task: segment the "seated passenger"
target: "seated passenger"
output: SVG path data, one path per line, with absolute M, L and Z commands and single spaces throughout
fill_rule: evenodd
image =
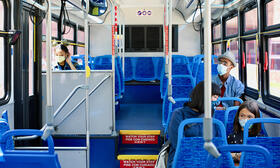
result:
M 228 144 L 243 144 L 243 134 L 245 123 L 249 120 L 253 118 L 259 118 L 260 116 L 260 114 L 258 106 L 256 102 L 254 101 L 244 101 L 246 102 L 242 103 L 237 112 L 235 116 L 233 126 L 233 130 L 234 132 L 227 137 Z M 261 128 L 261 124 L 259 123 L 250 126 L 249 135 L 251 137 L 262 136 L 264 136 L 260 134 Z M 232 156 L 235 162 L 239 162 L 240 160 L 241 153 L 232 153 Z
M 181 122 L 186 119 L 191 118 L 202 118 L 204 115 L 204 82 L 202 81 L 193 89 L 190 96 L 191 100 L 190 102 L 185 103 L 183 107 L 174 110 L 170 122 L 168 126 L 168 133 L 170 144 L 170 148 L 168 156 L 168 160 L 167 167 L 171 168 L 177 144 L 178 132 L 178 128 Z M 203 133 L 202 128 L 202 124 L 195 124 L 185 129 L 184 135 L 188 137 L 201 136 L 202 136 Z M 211 100 L 213 101 L 212 104 L 212 112 L 214 112 L 214 101 L 218 101 L 217 100 L 220 94 L 220 90 L 219 86 L 214 83 L 212 83 L 212 96 Z M 216 132 L 214 132 L 214 135 L 216 135 Z
M 65 45 L 61 44 L 60 44 L 56 47 L 55 52 L 55 57 L 57 62 L 57 66 L 56 64 L 55 69 L 62 70 L 76 70 L 76 64 L 73 64 L 71 61 L 71 57 L 68 49 Z
M 237 65 L 236 62 L 235 57 L 232 52 L 228 51 L 218 57 L 218 59 L 219 63 L 217 68 L 218 72 L 218 75 L 213 78 L 213 82 L 220 86 L 221 92 L 221 97 L 236 97 L 241 98 L 244 93 L 244 86 L 241 81 L 240 81 L 231 75 L 230 76 L 230 71 Z M 223 107 L 237 106 L 241 104 L 237 101 L 225 101 L 227 102 L 223 102 L 218 106 Z

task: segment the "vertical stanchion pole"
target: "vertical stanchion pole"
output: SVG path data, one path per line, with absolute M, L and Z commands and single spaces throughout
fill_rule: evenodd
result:
M 114 5 L 114 2 L 112 5 L 111 15 L 112 21 L 111 25 L 112 27 L 112 88 L 113 93 L 112 104 L 112 135 L 116 135 L 115 120 L 115 43 L 117 26 L 116 20 L 117 22 L 117 6 Z
M 123 21 L 122 28 L 122 59 L 123 57 L 122 62 L 122 66 L 124 80 L 125 78 L 125 25 Z M 124 22 L 124 19 L 123 20 Z
M 172 99 L 172 0 L 168 0 L 169 4 L 168 5 L 169 10 L 168 8 L 168 44 L 167 42 L 168 48 L 168 59 L 169 57 L 168 66 L 168 70 L 169 68 L 168 75 L 168 93 L 169 101 L 171 97 Z
M 213 134 L 212 130 L 213 130 L 212 118 L 211 99 L 211 94 L 212 90 L 211 83 L 211 53 L 212 49 L 211 38 L 211 7 L 210 0 L 205 0 L 204 24 L 204 76 L 204 113 L 203 132 L 203 136 L 205 141 L 204 146 L 205 149 L 216 158 L 220 156 L 220 154 L 217 149 L 215 145 L 212 142 Z
M 86 157 L 87 163 L 87 168 L 91 167 L 90 166 L 90 130 L 90 125 L 89 108 L 89 85 L 90 69 L 88 63 L 88 42 L 89 42 L 88 38 L 89 33 L 88 28 L 88 18 L 89 4 L 89 0 L 86 0 L 86 12 L 84 12 L 84 20 L 85 38 L 85 64 L 86 68 L 85 75 L 86 95 L 86 136 L 87 154 L 87 159 Z
M 48 8 L 46 22 L 47 27 L 46 38 L 46 59 L 47 63 L 46 80 L 46 95 L 47 99 L 46 110 L 46 118 L 47 126 L 53 126 L 54 119 L 53 118 L 53 113 L 52 94 L 52 79 L 51 60 L 51 51 L 52 47 L 51 42 L 52 33 L 51 26 L 51 21 L 52 13 L 51 6 L 51 2 L 49 2 L 48 5 L 49 5 Z

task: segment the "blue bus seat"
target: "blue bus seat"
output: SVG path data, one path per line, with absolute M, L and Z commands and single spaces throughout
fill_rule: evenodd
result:
M 162 57 L 152 57 L 155 69 L 155 74 L 156 74 L 155 76 L 156 80 L 160 80 L 162 71 L 165 63 L 164 62 L 164 58 Z
M 135 74 L 134 79 L 138 81 L 151 81 L 156 80 L 156 69 L 153 62 L 152 57 L 137 57 L 135 61 Z
M 223 168 L 225 167 L 221 165 L 226 165 L 226 167 L 233 168 L 235 168 L 233 161 L 231 157 L 225 157 L 223 156 L 227 156 L 231 153 L 228 152 L 247 152 L 244 154 L 249 155 L 253 156 L 251 157 L 258 156 L 259 156 L 259 160 L 255 160 L 257 161 L 252 165 L 247 165 L 246 168 L 257 168 L 272 167 L 272 163 L 271 156 L 268 150 L 258 145 L 237 145 L 233 144 L 235 145 L 230 145 L 222 146 L 218 147 L 218 151 L 222 154 L 221 155 L 220 157 L 216 159 L 212 155 L 208 154 L 207 161 L 207 165 L 206 163 L 207 168 Z M 242 160 L 242 163 L 239 164 L 243 166 L 243 162 L 245 162 L 248 160 Z M 246 159 L 252 159 L 248 157 L 247 157 Z
M 193 77 L 190 75 L 172 75 L 172 85 L 177 86 L 177 85 L 181 85 L 192 86 L 193 89 L 195 85 L 195 83 Z M 161 93 L 161 98 L 163 98 L 165 93 L 167 89 L 168 82 L 168 78 L 163 78 L 163 81 L 161 81 L 160 89 Z
M 192 119 L 187 119 L 181 122 L 181 123 L 178 130 L 178 137 L 177 146 L 173 162 L 173 168 L 190 168 L 205 167 L 208 154 L 208 153 L 204 148 L 204 141 L 203 137 L 185 137 L 184 134 L 185 126 L 191 124 L 197 123 L 198 124 L 202 124 L 203 122 L 203 118 L 194 118 Z M 215 119 L 213 119 L 213 123 L 217 126 L 212 128 L 218 128 L 219 130 L 220 136 L 218 137 L 214 137 L 212 142 L 216 145 L 216 147 L 227 145 L 226 137 L 225 132 L 225 128 L 223 124 L 219 120 Z M 227 157 L 230 158 L 229 154 Z M 225 166 L 226 168 L 226 165 L 222 165 Z
M 172 87 L 172 96 L 174 99 L 179 98 L 188 98 L 193 88 L 192 86 L 181 85 L 177 86 L 177 85 Z M 162 110 L 162 124 L 164 128 L 166 127 L 168 116 L 169 104 L 168 95 L 166 91 L 163 101 Z
M 249 128 L 251 124 L 258 123 L 269 123 L 280 124 L 280 119 L 278 118 L 255 118 L 257 119 L 252 119 L 247 121 L 244 127 L 244 144 L 257 145 L 259 145 L 265 148 L 270 152 L 272 160 L 273 168 L 279 168 L 280 166 L 280 141 L 280 137 L 248 137 Z M 241 160 L 243 159 L 246 161 L 243 166 L 245 167 L 252 165 L 261 159 L 257 156 L 259 155 L 244 155 L 246 156 L 241 156 Z
M 0 167 L 7 168 L 59 168 L 61 167 L 59 161 L 58 162 L 58 157 L 54 150 L 54 143 L 52 138 L 50 135 L 47 139 L 48 145 L 48 151 L 28 150 L 9 150 L 5 149 L 5 145 L 7 142 L 7 140 L 13 136 L 24 136 L 35 135 L 42 136 L 43 132 L 38 130 L 28 130 L 24 129 L 22 130 L 18 130 L 8 131 L 3 134 L 1 140 L 1 149 L 3 153 L 2 159 L 2 162 L 0 162 Z
M 6 119 L 0 118 L 0 140 L 2 136 L 5 132 L 6 132 L 10 130 L 8 122 L 7 123 Z M 13 140 L 10 136 L 10 139 L 9 137 L 6 143 L 6 149 L 14 149 L 14 145 Z
M 135 74 L 134 67 L 135 67 L 134 64 L 134 58 L 132 57 L 125 57 L 125 71 L 124 73 L 125 79 L 123 80 L 127 81 L 129 81 L 133 80 L 135 75 L 133 74 Z
M 6 110 L 2 112 L 2 118 L 6 120 L 7 124 L 8 122 L 8 111 Z
M 122 91 L 124 91 L 124 81 L 121 80 L 121 78 L 122 68 L 121 70 L 118 64 L 118 60 L 116 57 L 115 62 L 115 99 L 118 100 L 122 97 Z M 106 55 L 102 56 L 98 56 L 94 58 L 94 62 L 93 67 L 94 70 L 108 70 L 112 69 L 112 56 L 110 55 Z
M 84 60 L 85 55 L 75 55 L 71 56 L 71 61 L 76 63 L 80 66 L 77 67 L 77 69 L 84 70 L 85 68 L 85 58 Z M 93 59 L 91 56 L 88 56 L 88 64 L 91 69 L 93 69 L 92 65 Z
M 122 60 L 118 55 L 116 58 L 116 65 L 119 72 L 118 72 L 120 76 L 121 91 L 122 95 L 124 92 L 125 87 L 124 84 L 124 76 L 122 68 L 122 64 L 121 60 Z

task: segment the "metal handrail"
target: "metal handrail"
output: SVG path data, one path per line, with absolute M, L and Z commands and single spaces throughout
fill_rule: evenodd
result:
M 55 124 L 55 128 L 56 127 L 62 124 L 73 112 L 74 111 L 84 102 L 86 98 L 83 98 L 70 112 L 66 115 L 65 115 L 64 119 L 63 119 L 57 124 Z M 93 89 L 89 94 L 89 96 L 95 92 L 106 80 L 111 76 L 109 75 L 107 76 L 94 88 Z
M 65 105 L 73 96 L 79 88 L 84 88 L 84 85 L 77 85 L 69 95 L 59 107 L 56 111 L 54 115 L 55 118 L 57 115 L 62 109 Z M 70 112 L 66 115 L 64 119 L 57 124 L 55 124 L 55 127 L 59 126 L 60 124 L 64 122 L 64 120 L 70 116 L 74 110 L 76 110 L 85 100 L 85 98 L 83 98 Z M 37 138 L 39 136 L 34 135 L 32 136 L 27 136 L 15 137 L 12 139 L 17 140 L 28 140 Z M 89 96 L 95 92 L 111 75 L 108 75 L 104 78 L 103 78 L 101 82 L 94 88 L 93 89 L 89 94 Z M 46 124 L 39 130 L 43 131 L 47 126 L 47 124 Z

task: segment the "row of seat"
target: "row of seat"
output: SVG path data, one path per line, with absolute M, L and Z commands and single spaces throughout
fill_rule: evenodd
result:
M 232 106 L 234 107 L 230 107 L 225 110 L 215 110 L 214 114 L 214 118 L 219 120 L 222 122 L 226 129 L 226 135 L 228 135 L 232 133 L 233 131 L 233 125 L 235 116 L 239 106 Z M 191 99 L 184 96 L 180 98 L 175 98 L 175 102 L 177 102 L 174 104 L 166 99 L 164 99 L 163 113 L 162 115 L 163 121 L 162 119 L 163 127 L 165 128 L 165 132 L 167 135 L 167 128 L 171 118 L 172 114 L 172 113 L 176 108 L 183 107 L 184 103 L 185 103 Z M 239 101 L 242 105 L 243 101 L 239 98 L 233 97 L 223 97 L 218 99 L 220 101 Z M 262 125 L 261 134 L 267 136 L 267 133 L 263 124 Z M 262 118 L 262 114 L 260 111 L 260 118 Z M 180 86 L 184 88 L 186 86 Z M 167 104 L 166 102 L 167 100 Z
M 204 145 L 204 139 L 201 137 L 185 137 L 184 134 L 185 126 L 192 124 L 203 124 L 203 118 L 196 118 L 194 119 L 187 119 L 182 122 L 179 127 L 178 132 L 178 138 L 176 151 L 173 163 L 173 168 L 182 168 L 189 167 L 187 168 L 198 167 L 227 167 L 231 168 L 235 167 L 231 156 L 229 152 L 242 152 L 241 159 L 239 167 L 253 168 L 268 167 L 280 167 L 280 154 L 279 156 L 280 148 L 280 137 L 248 137 L 248 131 L 251 124 L 258 123 L 273 123 L 280 124 L 280 119 L 272 118 L 264 118 L 252 119 L 247 122 L 244 128 L 244 145 L 228 145 L 226 138 L 226 131 L 223 123 L 217 119 L 213 119 L 213 124 L 215 124 L 219 130 L 220 136 L 218 137 L 214 137 L 212 141 L 215 145 L 221 154 L 217 159 L 210 155 L 208 153 L 203 147 Z M 247 151 L 245 153 L 242 151 Z

